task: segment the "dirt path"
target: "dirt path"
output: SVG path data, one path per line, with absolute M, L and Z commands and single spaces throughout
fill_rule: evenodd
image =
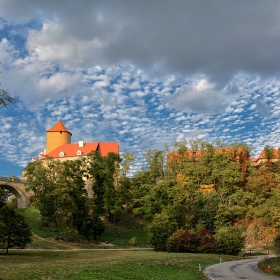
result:
M 68 244 L 67 244 L 62 241 L 48 240 L 50 239 L 43 238 L 39 236 L 34 233 L 32 233 L 32 235 L 39 239 L 44 241 L 47 242 L 61 246 L 72 250 L 76 250 L 80 249 L 75 246 Z

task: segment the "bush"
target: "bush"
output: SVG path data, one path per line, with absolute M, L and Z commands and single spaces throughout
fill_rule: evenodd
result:
M 201 232 L 199 234 L 199 252 L 208 253 L 215 253 L 217 249 L 217 241 L 211 233 L 205 228 L 203 228 Z
M 274 239 L 274 250 L 277 256 L 279 256 L 280 254 L 280 235 L 278 234 Z
M 185 230 L 179 229 L 174 232 L 169 238 L 167 243 L 167 247 L 168 251 L 181 252 L 197 252 L 199 245 L 199 240 L 197 235 L 191 230 Z
M 178 224 L 167 215 L 165 214 L 156 214 L 154 219 L 150 226 L 149 227 L 149 232 L 151 233 L 150 242 L 153 246 L 156 251 L 166 251 L 166 244 L 169 237 L 174 231 Z
M 242 233 L 241 229 L 240 229 L 236 227 L 224 227 L 220 229 L 219 229 L 216 235 L 216 237 L 218 241 L 217 252 L 219 253 L 235 255 L 239 253 L 244 246 L 245 244 L 245 238 Z
M 210 253 L 215 252 L 217 244 L 217 242 L 215 238 L 210 234 L 206 228 L 202 228 L 204 229 L 198 234 L 196 233 L 192 230 L 184 230 L 180 229 L 173 233 L 169 238 L 167 243 L 167 247 L 168 251 L 179 252 L 195 252 Z

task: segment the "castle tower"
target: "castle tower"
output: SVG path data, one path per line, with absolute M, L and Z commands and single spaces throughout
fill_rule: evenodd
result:
M 59 122 L 55 124 L 52 128 L 46 131 L 46 154 L 47 154 L 57 148 L 65 144 L 71 144 L 71 138 L 72 134 L 71 134 L 60 120 Z

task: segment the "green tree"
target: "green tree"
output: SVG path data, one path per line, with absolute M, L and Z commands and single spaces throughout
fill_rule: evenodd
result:
M 170 235 L 176 230 L 177 226 L 177 224 L 175 220 L 170 216 L 164 213 L 160 214 L 155 214 L 155 217 L 153 221 L 148 227 L 148 229 L 151 235 L 150 240 L 150 242 L 153 246 L 156 251 L 166 251 L 167 247 L 167 242 Z
M 0 188 L 0 208 L 1 208 L 5 205 L 7 204 L 7 200 L 9 195 L 9 191 L 3 188 Z
M 93 152 L 88 155 L 87 162 L 87 172 L 90 180 L 91 180 L 93 192 L 93 197 L 94 213 L 99 216 L 100 215 L 104 214 L 104 195 L 105 193 L 104 186 L 106 178 L 105 177 L 104 166 L 103 161 L 101 155 L 97 152 Z
M 118 199 L 115 198 L 122 192 L 119 192 L 119 180 L 120 176 L 119 171 L 119 166 L 121 162 L 121 158 L 118 154 L 110 152 L 107 156 L 103 157 L 97 152 L 93 152 L 88 156 L 87 161 L 87 172 L 92 182 L 93 196 L 93 203 L 95 207 L 95 211 L 96 215 L 106 214 L 104 215 L 112 222 L 116 221 L 119 211 L 119 206 Z
M 148 183 L 156 183 L 156 181 L 160 179 L 161 181 L 165 176 L 165 152 L 161 150 L 148 150 L 144 152 L 144 157 L 146 161 L 144 171 L 146 171 L 146 175 L 145 175 L 147 184 Z
M 32 238 L 31 240 L 32 233 L 28 225 L 24 222 L 24 217 L 17 213 L 15 210 L 8 206 L 5 206 L 0 209 L 0 246 L 6 250 L 7 255 L 10 248 L 17 247 L 24 248 L 27 244 L 32 242 Z
M 81 234 L 86 237 L 88 241 L 90 241 L 90 237 L 93 237 L 94 240 L 101 236 L 105 229 L 105 227 L 100 217 L 96 216 L 92 218 L 90 217 L 89 217 L 85 220 L 83 225 L 80 231 Z
M 122 158 L 121 162 L 121 176 L 125 178 L 131 169 L 131 168 L 135 166 L 135 161 L 137 157 L 136 155 L 132 153 L 127 151 L 127 152 L 122 153 L 121 158 Z
M 89 206 L 87 192 L 85 188 L 84 172 L 83 168 L 84 164 L 84 160 L 82 159 L 71 161 L 64 161 L 59 164 L 61 171 L 57 173 L 58 177 L 58 185 L 60 194 L 62 199 L 61 204 L 62 211 L 66 216 L 66 222 L 68 229 L 68 233 L 76 233 L 78 230 L 78 233 L 84 222 L 89 213 Z
M 143 216 L 149 223 L 153 220 L 156 214 L 162 213 L 165 209 L 169 209 L 172 205 L 172 201 L 168 198 L 171 198 L 169 194 L 170 191 L 174 185 L 174 181 L 169 181 L 167 180 L 157 184 L 144 184 L 139 187 L 134 193 L 134 207 L 133 211 L 135 214 L 139 214 Z
M 87 206 L 87 193 L 85 189 L 85 181 L 83 180 L 84 172 L 84 163 L 83 159 L 72 161 L 60 161 L 50 158 L 38 161 L 29 164 L 24 172 L 25 174 L 27 189 L 33 190 L 35 194 L 35 204 L 40 211 L 44 224 L 47 225 L 51 222 L 55 227 L 58 236 L 61 229 L 67 229 L 70 234 L 77 232 L 83 226 L 83 222 L 87 217 L 89 210 Z

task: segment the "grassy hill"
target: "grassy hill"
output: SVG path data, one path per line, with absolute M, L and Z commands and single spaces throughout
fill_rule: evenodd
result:
M 98 243 L 93 241 L 89 242 L 82 236 L 71 236 L 66 232 L 61 232 L 61 236 L 63 237 L 63 241 L 55 241 L 54 239 L 56 235 L 54 228 L 50 227 L 42 227 L 39 211 L 33 206 L 23 209 L 17 209 L 23 215 L 30 226 L 34 234 L 33 237 L 33 242 L 26 248 L 43 248 L 47 249 L 56 248 L 58 249 L 70 247 L 71 248 L 90 248 L 88 249 L 97 248 L 131 248 L 129 247 L 151 248 L 148 239 L 148 233 L 144 230 L 140 220 L 135 219 L 135 217 L 128 217 L 118 224 L 111 224 L 105 221 L 105 231 L 98 240 Z

